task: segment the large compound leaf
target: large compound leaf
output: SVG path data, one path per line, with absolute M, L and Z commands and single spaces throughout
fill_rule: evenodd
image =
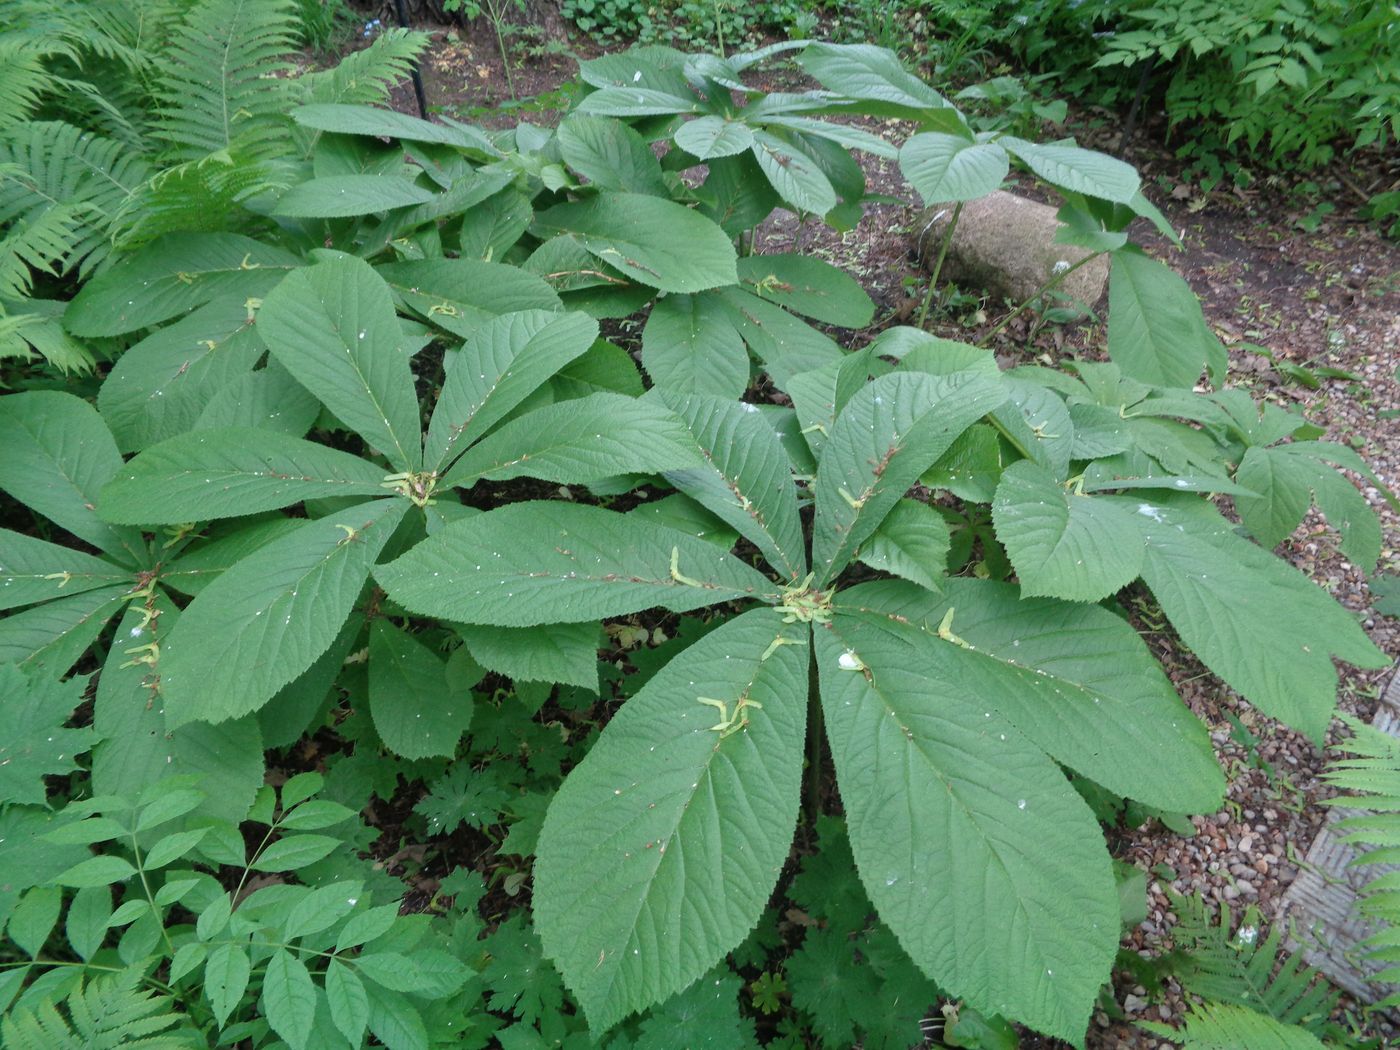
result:
M 797 580 L 806 573 L 806 556 L 794 482 L 787 456 L 775 431 L 751 405 L 694 394 L 684 398 L 664 391 L 661 396 L 682 419 L 703 459 L 696 466 L 667 473 L 667 480 L 680 491 L 689 495 L 758 547 L 773 568 L 789 580 Z
M 724 288 L 717 295 L 729 315 L 730 323 L 740 334 L 751 350 L 761 361 L 775 384 L 782 388 L 793 375 L 818 368 L 844 358 L 845 353 L 833 340 L 779 306 L 741 288 Z
M 943 988 L 985 1012 L 999 1014 L 1080 1045 L 1099 989 L 1109 977 L 1118 939 L 1119 907 L 1107 849 L 1092 813 L 1053 762 L 989 705 L 968 703 L 965 684 L 927 667 L 940 639 L 920 635 L 916 628 L 857 615 L 842 615 L 815 631 L 823 710 L 857 867 L 871 900 L 913 960 Z
M 252 325 L 246 304 L 239 299 L 220 299 L 165 327 L 137 343 L 118 358 L 99 391 L 97 406 L 123 451 L 137 450 L 190 429 L 217 393 L 248 373 L 265 350 Z
M 70 394 L 48 391 L 32 391 L 0 397 L 0 488 L 48 519 L 96 547 L 126 562 L 143 559 L 145 545 L 138 530 L 108 525 L 95 513 L 99 492 L 123 464 L 109 431 L 92 405 Z
M 65 774 L 79 768 L 76 756 L 90 749 L 99 737 L 92 728 L 66 728 L 67 723 L 83 699 L 87 679 L 74 677 L 65 683 L 42 672 L 27 675 L 13 664 L 0 665 L 0 696 L 4 696 L 5 732 L 0 742 L 0 802 L 44 805 L 48 799 L 44 776 Z
M 444 383 L 432 416 L 425 444 L 425 462 L 430 469 L 442 469 L 564 366 L 584 354 L 597 338 L 598 323 L 578 312 L 554 313 L 539 310 L 508 312 L 481 325 L 459 350 L 446 356 Z
M 244 375 L 215 394 L 190 429 L 211 429 L 225 427 L 254 427 L 299 437 L 311 430 L 321 412 L 321 403 L 293 379 L 280 364 L 270 359 L 265 367 Z
M 133 581 L 133 572 L 86 553 L 7 529 L 0 529 L 0 611 Z
M 403 500 L 380 500 L 354 506 L 306 524 L 235 564 L 202 590 L 181 617 L 161 652 L 161 681 L 168 725 L 175 727 L 194 720 L 220 722 L 256 711 L 285 685 L 299 676 L 330 646 L 353 607 L 377 556 L 410 504 Z
M 1125 375 L 1149 384 L 1190 389 L 1195 385 L 1207 365 L 1213 374 L 1224 374 L 1226 362 L 1223 347 L 1205 323 L 1200 303 L 1188 284 L 1164 264 L 1136 251 L 1118 251 L 1112 257 L 1109 292 L 1108 352 Z
M 412 612 L 463 622 L 514 627 L 597 620 L 660 606 L 678 612 L 740 598 L 771 596 L 777 589 L 756 571 L 702 539 L 596 507 L 560 502 L 516 503 L 449 525 L 402 557 L 374 571 L 391 598 Z
M 737 282 L 734 245 L 717 225 L 695 212 L 672 201 L 639 194 L 605 193 L 585 200 L 557 205 L 535 218 L 534 232 L 543 239 L 569 233 L 595 257 L 647 286 L 670 292 L 695 292 Z
M 87 282 L 64 313 L 64 326 L 76 336 L 107 337 L 138 331 L 178 316 L 217 298 L 235 298 L 240 302 L 266 294 L 289 271 L 301 265 L 301 260 L 285 249 L 233 233 L 171 233 L 157 239 Z
M 765 907 L 788 854 L 798 803 L 807 698 L 807 627 L 783 623 L 775 610 L 753 610 L 708 634 L 678 656 L 620 709 L 553 800 L 541 833 L 535 870 L 534 913 L 545 949 L 580 1002 L 594 1031 L 600 1031 L 690 985 L 747 936 Z M 703 699 L 724 703 L 724 716 Z M 734 721 L 733 732 L 717 729 L 728 719 Z
M 268 295 L 257 315 L 257 329 L 272 353 L 294 378 L 319 398 L 332 413 L 402 470 L 416 470 L 421 462 L 419 412 L 409 360 L 401 347 L 403 334 L 386 284 L 364 261 L 343 256 L 291 274 Z
M 1058 188 L 1123 204 L 1129 204 L 1139 192 L 1140 180 L 1137 171 L 1130 165 L 1106 154 L 1070 145 L 1032 143 L 1009 135 L 997 140 L 1000 145 L 1023 161 L 1036 175 Z
M 479 480 L 500 481 L 518 477 L 530 477 L 566 484 L 587 484 L 624 473 L 652 473 L 698 465 L 700 459 L 684 426 L 666 406 L 653 399 L 642 400 L 615 393 L 601 392 L 543 407 L 513 419 L 466 452 L 444 478 L 444 484 L 468 487 Z
M 1059 762 L 1121 794 L 1173 812 L 1211 812 L 1218 804 L 1225 785 L 1204 726 L 1182 703 L 1146 645 L 1122 618 L 1101 607 L 1025 597 L 1014 585 L 952 577 L 938 596 L 902 583 L 867 584 L 839 593 L 838 608 L 879 613 L 910 625 L 929 637 L 920 666 L 934 679 L 961 685 L 962 695 L 1005 717 L 1030 741 Z M 938 630 L 952 610 L 945 638 Z
M 384 470 L 363 459 L 310 441 L 259 428 L 224 428 L 192 431 L 160 443 L 131 459 L 103 489 L 99 509 L 108 521 L 135 524 L 168 524 L 247 515 L 317 498 L 384 495 Z
M 1334 708 L 1337 677 L 1332 658 L 1367 668 L 1385 667 L 1389 659 L 1370 642 L 1352 615 L 1290 565 L 1242 537 L 1210 504 L 1192 497 L 1157 492 L 1144 499 L 1124 495 L 1110 498 L 1135 515 L 1147 544 L 1142 576 L 1186 645 L 1216 674 L 1261 710 L 1321 742 Z
M 717 115 L 705 115 L 682 124 L 675 132 L 674 139 L 677 146 L 703 161 L 734 155 L 747 150 L 753 143 L 753 131 L 745 124 Z
M 642 334 L 642 363 L 655 385 L 681 394 L 696 393 L 732 398 L 739 398 L 748 387 L 750 376 L 749 356 L 743 340 L 723 303 L 712 292 L 694 295 L 667 295 L 653 305 Z
M 982 197 L 998 189 L 1008 173 L 1009 163 L 1005 150 L 993 143 L 979 143 L 960 135 L 931 132 L 911 136 L 900 150 L 899 163 L 902 173 L 927 205 L 967 201 Z
M 398 139 L 404 141 L 446 145 L 469 150 L 477 150 L 490 155 L 500 155 L 488 138 L 477 128 L 454 122 L 447 124 L 428 121 L 389 109 L 341 103 L 319 103 L 296 107 L 291 115 L 298 125 L 322 131 Z
M 391 751 L 407 759 L 454 756 L 462 734 L 468 728 L 474 711 L 470 690 L 458 690 L 449 678 L 447 663 L 413 636 L 382 619 L 374 621 L 369 634 L 369 707 L 376 731 Z
M 197 776 L 204 796 L 195 812 L 201 816 L 238 822 L 244 819 L 265 776 L 263 744 L 257 720 L 251 716 L 216 725 L 199 722 L 167 729 L 159 654 L 181 614 L 168 597 L 158 590 L 147 603 L 131 604 L 118 625 L 116 637 L 99 675 L 93 709 L 93 726 L 104 739 L 93 752 L 92 779 L 94 793 L 133 797 L 163 777 L 186 774 Z M 137 658 L 157 654 L 154 666 Z
M 1005 392 L 996 381 L 970 373 L 945 377 L 914 373 L 894 373 L 876 379 L 852 396 L 836 421 L 823 450 L 816 481 L 816 515 L 813 558 L 820 584 L 831 582 L 919 476 L 941 456 L 962 431 L 1005 400 Z
M 997 538 L 1006 548 L 1025 594 L 1088 602 L 1099 602 L 1137 578 L 1143 566 L 1144 546 L 1135 518 L 1120 506 L 1102 499 L 1068 491 L 1048 470 L 1028 460 L 1020 460 L 1003 471 L 992 508 Z
M 309 179 L 293 186 L 278 200 L 272 214 L 291 218 L 318 219 L 366 216 L 402 207 L 424 204 L 435 199 L 433 192 L 417 185 L 412 178 L 381 173 L 332 175 Z

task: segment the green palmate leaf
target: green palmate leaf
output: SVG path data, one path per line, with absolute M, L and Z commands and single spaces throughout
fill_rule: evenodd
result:
M 461 624 L 456 628 L 474 659 L 483 667 L 514 680 L 552 682 L 573 685 L 598 692 L 598 653 L 600 638 L 600 626 L 592 621 L 526 628 L 515 628 Z
M 65 675 L 95 640 L 129 594 L 129 586 L 102 588 L 51 601 L 0 620 L 0 663 L 12 662 L 22 664 L 31 674 L 41 669 L 56 678 Z
M 642 362 L 655 385 L 681 393 L 699 393 L 731 398 L 739 398 L 748 386 L 750 377 L 749 357 L 743 340 L 722 303 L 710 292 L 694 295 L 669 295 L 654 303 L 642 333 Z
M 1013 585 L 957 577 L 946 581 L 941 597 L 898 583 L 871 584 L 841 592 L 839 606 L 899 618 L 929 637 L 918 667 L 1011 722 L 1023 736 L 1057 760 L 1122 795 L 1176 812 L 1207 812 L 1218 806 L 1224 783 L 1204 727 L 1181 702 L 1144 643 L 1121 618 L 1102 608 L 1024 597 Z M 1136 760 L 1143 753 L 1155 756 L 1151 764 Z
M 65 684 L 41 672 L 28 676 L 15 665 L 0 665 L 0 695 L 5 696 L 6 732 L 0 747 L 0 802 L 43 805 L 48 797 L 43 776 L 67 773 L 77 768 L 76 755 L 88 751 L 98 739 L 98 734 L 89 728 L 64 728 L 82 700 L 86 679 L 74 677 Z
M 1351 614 L 1291 566 L 1236 534 L 1233 528 L 1208 502 L 1158 492 L 1148 500 L 1127 496 L 1109 497 L 1136 517 L 1147 544 L 1142 576 L 1185 643 L 1214 672 L 1264 712 L 1321 741 L 1334 709 L 1337 677 L 1332 658 L 1368 668 L 1384 667 L 1388 659 L 1370 642 Z
M 912 373 L 896 373 L 876 379 L 852 396 L 836 421 L 824 447 L 816 481 L 816 516 L 812 558 L 821 584 L 834 578 L 918 477 L 940 457 L 964 429 L 1006 400 L 1001 385 L 975 373 L 941 377 Z
M 401 348 L 403 337 L 387 286 L 366 263 L 346 256 L 294 272 L 268 294 L 258 314 L 257 329 L 273 355 L 297 381 L 315 395 L 342 421 L 402 470 L 417 470 L 422 461 L 417 401 L 408 357 Z
M 248 428 L 224 428 L 193 431 L 170 439 L 144 451 L 123 466 L 101 492 L 100 511 L 108 521 L 137 524 L 169 524 L 258 513 L 315 498 L 384 495 L 384 470 L 365 460 L 313 442 L 267 430 Z
M 285 369 L 274 361 L 269 361 L 266 367 L 244 375 L 214 394 L 191 428 L 196 430 L 229 427 L 255 427 L 299 437 L 305 435 L 313 426 L 322 408 L 318 400 L 292 379 Z
M 433 192 L 417 185 L 415 180 L 407 177 L 378 173 L 337 175 L 309 179 L 294 186 L 279 198 L 272 214 L 292 218 L 318 219 L 366 216 L 398 208 L 427 203 L 435 198 Z
M 1074 426 L 1064 400 L 1053 391 L 1036 383 L 1010 377 L 1005 381 L 1010 400 L 991 414 L 997 428 L 1015 449 L 1060 480 L 1066 479 L 1074 444 Z
M 702 457 L 694 467 L 668 472 L 667 480 L 680 491 L 690 496 L 756 545 L 775 570 L 792 581 L 806 573 L 806 558 L 795 488 L 788 460 L 776 433 L 752 406 L 697 394 L 684 397 L 664 391 L 661 396 L 682 419 Z
M 938 512 L 928 505 L 917 500 L 901 499 L 891 510 L 877 529 L 859 549 L 858 558 L 863 564 L 908 579 L 930 590 L 939 591 L 947 566 L 947 558 L 951 542 L 948 524 Z
M 1135 517 L 1112 502 L 1068 491 L 1046 469 L 1026 459 L 1009 466 L 1002 475 L 992 507 L 998 540 L 1005 546 L 1025 593 L 1088 602 L 1101 601 L 1136 579 L 1142 569 L 1144 545 Z
M 1224 375 L 1226 364 L 1224 348 L 1205 323 L 1200 303 L 1185 281 L 1164 264 L 1133 250 L 1113 253 L 1110 278 L 1108 351 L 1111 357 L 1127 376 L 1155 385 L 1190 388 L 1198 381 L 1204 368 L 1209 367 L 1212 374 Z
M 853 328 L 860 328 L 870 324 L 875 306 L 861 285 L 842 270 L 814 257 L 781 253 L 747 256 L 739 261 L 738 274 L 743 285 L 761 297 L 819 322 Z
M 468 487 L 480 480 L 500 481 L 522 476 L 568 484 L 586 484 L 619 474 L 659 472 L 697 465 L 700 459 L 683 425 L 669 409 L 658 401 L 602 392 L 540 408 L 514 419 L 467 451 L 447 474 L 442 483 Z
M 290 270 L 302 264 L 299 258 L 285 249 L 233 233 L 173 233 L 155 240 L 86 283 L 64 314 L 64 326 L 76 336 L 107 337 L 138 331 L 171 319 L 221 297 L 242 301 L 264 295 Z
M 597 338 L 598 324 L 579 312 L 551 313 L 539 309 L 507 313 L 483 323 L 459 350 L 445 357 L 445 380 L 432 416 L 425 444 L 425 462 L 430 468 L 440 470 L 471 443 L 477 440 L 564 366 L 584 354 Z
M 670 196 L 659 161 L 639 132 L 617 120 L 574 112 L 558 128 L 558 144 L 565 163 L 588 179 L 590 183 L 601 189 L 665 196 Z
M 1271 447 L 1252 446 L 1246 450 L 1235 476 L 1237 482 L 1258 495 L 1237 494 L 1234 502 L 1246 527 L 1265 547 L 1274 547 L 1294 532 L 1314 500 L 1332 525 L 1342 534 L 1341 550 L 1365 571 L 1373 570 L 1381 553 L 1382 537 L 1379 520 L 1356 488 L 1327 463 L 1328 451 L 1312 442 L 1298 442 Z
M 706 115 L 684 123 L 675 131 L 674 140 L 676 145 L 702 161 L 734 155 L 749 149 L 753 143 L 753 133 L 747 125 L 716 115 Z
M 1092 813 L 1049 758 L 991 708 L 967 703 L 963 683 L 924 671 L 933 640 L 901 624 L 881 625 L 860 616 L 842 616 L 815 632 L 822 704 L 857 866 L 874 905 L 914 961 L 943 988 L 982 1010 L 1013 1018 L 1080 1046 L 1097 993 L 1111 971 L 1119 927 L 1117 896 L 1107 852 Z
M 0 611 L 132 581 L 132 573 L 100 558 L 7 529 L 0 529 Z
M 527 502 L 505 506 L 447 527 L 402 557 L 374 571 L 392 599 L 414 612 L 462 622 L 515 627 L 597 620 L 658 606 L 680 612 L 743 597 L 764 597 L 776 590 L 760 573 L 701 539 L 596 507 L 557 502 Z
M 472 693 L 458 689 L 448 676 L 447 663 L 411 635 L 380 619 L 371 626 L 369 648 L 369 708 L 377 732 L 389 749 L 405 758 L 452 757 L 473 715 Z
M 1135 199 L 1141 183 L 1137 172 L 1131 165 L 1105 154 L 1070 145 L 1032 143 L 1012 136 L 1004 136 L 996 142 L 1022 161 L 1039 177 L 1059 188 L 1126 205 Z
M 121 458 L 109 431 L 90 404 L 68 393 L 33 391 L 5 396 L 0 403 L 0 488 L 76 536 L 127 563 L 144 558 L 145 545 L 136 529 L 115 527 L 100 520 L 95 509 L 101 487 L 121 468 Z
M 161 651 L 161 682 L 168 724 L 174 727 L 194 720 L 218 722 L 256 711 L 282 687 L 306 670 L 331 644 L 358 597 L 376 557 L 409 506 L 405 500 L 384 500 L 353 506 L 307 524 L 266 546 L 217 577 L 187 608 Z
M 197 722 L 168 731 L 166 725 L 159 653 L 179 618 L 179 609 L 158 591 L 147 606 L 141 602 L 130 606 L 118 625 L 115 640 L 105 659 L 94 699 L 93 727 L 103 739 L 93 752 L 92 782 L 95 793 L 135 797 L 143 788 L 167 776 L 188 774 L 197 776 L 204 795 L 196 812 L 201 816 L 237 822 L 243 820 L 264 777 L 263 744 L 256 721 L 249 717 L 215 726 Z
M 265 349 L 252 326 L 246 302 L 237 298 L 221 298 L 140 341 L 119 358 L 99 390 L 98 407 L 122 450 L 137 450 L 190 429 L 214 395 L 249 372 Z
M 736 283 L 735 252 L 731 241 L 718 226 L 689 209 L 671 201 L 638 194 L 606 193 L 589 199 L 558 205 L 536 217 L 533 230 L 541 239 L 568 233 L 601 261 L 648 286 L 669 292 L 693 292 Z
M 278 948 L 273 953 L 264 975 L 260 1000 L 261 1012 L 273 1030 L 286 1041 L 293 1050 L 304 1050 L 311 1035 L 316 1011 L 316 991 L 309 971 L 302 961 L 286 949 Z
M 559 297 L 546 281 L 519 267 L 467 259 L 429 259 L 380 265 L 377 270 L 404 303 L 427 320 L 463 338 L 470 338 L 482 324 L 493 317 L 515 312 L 536 310 L 557 311 L 560 306 Z
M 836 191 L 827 175 L 817 163 L 805 153 L 784 140 L 766 131 L 755 131 L 751 151 L 759 166 L 779 196 L 796 210 L 824 215 L 835 207 L 838 198 Z
M 1005 150 L 995 143 L 978 143 L 960 135 L 931 132 L 911 136 L 900 149 L 899 168 L 927 205 L 967 201 L 984 196 L 998 189 L 1008 174 L 1009 163 Z
M 807 627 L 783 622 L 773 610 L 754 610 L 707 634 L 661 671 L 617 713 L 551 804 L 540 839 L 535 871 L 534 912 L 546 952 L 556 963 L 597 1031 L 686 987 L 743 940 L 760 916 L 786 858 L 797 810 L 806 706 Z
M 161 577 L 164 584 L 180 593 L 193 596 L 221 573 L 266 544 L 301 527 L 304 519 L 270 516 L 247 521 L 227 522 L 213 526 L 204 534 L 204 541 L 182 551 L 166 568 Z
M 523 235 L 533 218 L 530 200 L 518 191 L 511 189 L 495 195 L 468 211 L 463 217 L 458 236 L 461 258 L 474 261 L 492 262 L 504 255 Z

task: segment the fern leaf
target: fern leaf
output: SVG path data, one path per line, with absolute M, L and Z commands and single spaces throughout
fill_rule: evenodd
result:
M 112 223 L 149 176 L 148 162 L 121 144 L 61 122 L 32 122 L 0 138 L 0 169 L 9 174 L 0 176 L 0 226 L 34 224 L 49 215 L 56 224 L 65 213 L 70 221 L 68 241 L 51 261 L 59 265 L 40 268 L 62 273 L 82 263 L 87 271 L 106 255 Z M 16 284 L 6 280 L 4 263 L 0 261 L 0 294 L 16 294 Z
M 368 47 L 346 56 L 332 69 L 305 74 L 297 82 L 306 103 L 374 104 L 384 101 L 393 87 L 411 74 L 415 60 L 427 45 L 430 37 L 425 33 L 395 27 L 379 35 Z
M 188 1050 L 198 1046 L 197 1035 L 184 1026 L 184 1016 L 171 1011 L 169 998 L 136 988 L 141 975 L 132 969 L 117 975 L 95 979 L 85 986 L 80 983 L 66 1000 L 68 1015 L 66 1019 L 55 1004 L 45 1001 L 33 1007 L 16 1009 L 0 1020 L 0 1042 L 9 1050 Z M 180 1030 L 167 1031 L 180 1025 Z
M 252 218 L 242 204 L 257 194 L 285 185 L 286 180 L 278 176 L 276 166 L 255 161 L 238 153 L 220 152 L 197 161 L 178 165 L 159 173 L 130 198 L 114 225 L 114 240 L 121 250 L 131 250 L 167 232 L 241 229 Z
M 1144 1024 L 1140 1027 L 1170 1038 L 1185 1050 L 1325 1050 L 1324 1044 L 1314 1035 L 1302 1028 L 1286 1024 L 1238 1005 L 1219 1003 L 1206 1003 L 1192 1009 L 1182 1030 L 1176 1030 L 1161 1024 Z
M 36 353 L 64 374 L 88 374 L 95 368 L 95 359 L 86 347 L 71 336 L 62 326 L 60 319 L 66 303 L 46 300 L 26 300 L 11 302 L 0 300 L 0 358 L 32 359 Z
M 47 89 L 47 75 L 44 65 L 42 53 L 21 38 L 0 37 L 0 130 L 22 123 L 36 111 Z
M 237 149 L 260 160 L 276 155 L 286 139 L 289 54 L 296 46 L 297 18 L 292 0 L 202 0 L 191 9 L 159 59 L 160 86 L 157 92 L 163 111 L 157 135 L 171 146 L 171 155 L 179 162 Z
M 1286 1024 L 1299 1024 L 1313 1032 L 1322 1032 L 1339 994 L 1298 956 L 1280 955 L 1283 930 L 1278 926 L 1266 937 L 1260 937 L 1261 919 L 1257 909 L 1250 908 L 1232 935 L 1229 909 L 1222 904 L 1218 917 L 1201 896 L 1172 897 L 1179 922 L 1173 933 L 1178 951 L 1172 967 L 1184 989 L 1202 998 L 1246 1007 Z

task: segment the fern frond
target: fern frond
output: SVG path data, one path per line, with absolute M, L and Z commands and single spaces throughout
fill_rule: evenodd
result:
M 63 302 L 29 299 L 16 302 L 0 301 L 0 358 L 17 358 L 31 361 L 36 354 L 64 374 L 89 374 L 95 366 L 95 358 L 84 345 L 76 340 L 63 328 L 60 318 L 67 304 Z
M 85 986 L 79 984 L 67 999 L 68 1018 L 52 1003 L 45 1001 L 32 1008 L 15 1010 L 0 1020 L 0 1040 L 7 1050 L 191 1050 L 198 1045 L 195 1034 L 188 1030 L 166 1031 L 185 1022 L 183 1016 L 169 1010 L 170 999 L 137 989 L 139 975 L 133 970 L 110 977 L 97 978 Z
M 395 28 L 381 33 L 367 48 L 347 55 L 332 69 L 304 74 L 297 82 L 304 103 L 374 104 L 384 101 L 393 87 L 410 75 L 416 58 L 431 40 L 426 33 Z
M 44 54 L 20 37 L 0 36 L 0 131 L 24 122 L 37 110 L 48 88 L 48 76 L 44 64 Z
M 14 229 L 47 225 L 66 233 L 67 239 L 58 255 L 45 254 L 42 269 L 58 274 L 80 266 L 84 272 L 100 261 L 107 253 L 112 222 L 150 175 L 148 162 L 121 144 L 61 122 L 32 122 L 0 137 L 0 170 L 9 174 L 0 174 L 0 230 L 13 223 Z M 16 294 L 17 284 L 0 276 L 0 294 Z M 19 254 L 30 260 L 21 242 Z
M 1262 923 L 1258 910 L 1250 907 L 1239 926 L 1232 934 L 1229 908 L 1222 904 L 1217 918 L 1212 907 L 1199 895 L 1187 897 L 1172 896 L 1179 922 L 1173 931 L 1179 957 L 1173 969 L 1184 989 L 1204 999 L 1247 1007 L 1285 1024 L 1299 1024 L 1313 1032 L 1322 1032 L 1339 994 L 1296 954 L 1279 957 L 1284 930 L 1278 925 L 1265 937 L 1261 937 Z
M 1326 1050 L 1325 1045 L 1315 1036 L 1305 1029 L 1283 1023 L 1241 1006 L 1219 1003 L 1205 1003 L 1192 1009 L 1183 1028 L 1178 1030 L 1159 1024 L 1143 1024 L 1142 1027 L 1171 1039 L 1179 1044 L 1183 1050 Z
M 0 239 L 0 296 L 15 298 L 27 295 L 32 285 L 34 270 L 58 276 L 63 270 L 63 261 L 83 238 L 87 227 L 85 220 L 86 209 L 82 206 L 57 205 L 25 217 L 11 226 L 6 235 Z
M 286 185 L 276 166 L 259 162 L 239 153 L 222 152 L 167 169 L 150 180 L 131 198 L 115 221 L 113 234 L 116 245 L 123 250 L 130 250 L 168 232 L 216 230 L 236 230 L 246 225 L 251 216 L 243 207 L 244 202 L 256 195 Z
M 257 160 L 277 156 L 286 140 L 286 114 L 290 66 L 285 57 L 295 48 L 297 24 L 294 5 L 288 0 L 202 0 L 191 9 L 158 59 L 162 116 L 157 133 L 177 161 L 188 161 L 237 147 Z

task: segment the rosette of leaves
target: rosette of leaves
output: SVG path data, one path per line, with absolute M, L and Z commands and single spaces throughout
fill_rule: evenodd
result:
M 461 347 L 446 353 L 440 393 L 423 428 L 407 339 L 386 282 L 365 262 L 343 255 L 294 271 L 267 295 L 258 311 L 255 333 L 267 347 L 282 384 L 310 392 L 337 429 L 358 438 L 359 454 L 267 425 L 206 425 L 156 443 L 118 467 L 96 501 L 105 521 L 149 528 L 232 518 L 246 519 L 200 549 L 196 564 L 162 550 L 148 570 L 153 579 L 181 590 L 184 577 L 216 565 L 221 570 L 183 610 L 166 609 L 154 650 L 166 725 L 222 721 L 251 715 L 315 668 L 320 672 L 319 702 L 358 631 L 357 608 L 375 562 L 386 550 L 401 552 L 427 534 L 474 513 L 454 492 L 526 476 L 560 484 L 587 484 L 613 475 L 677 469 L 697 459 L 685 427 L 664 404 L 601 389 L 558 402 L 538 396 L 556 374 L 591 350 L 598 326 L 582 313 L 543 309 L 510 310 L 480 324 Z M 377 622 L 370 644 L 372 695 L 378 667 L 395 680 L 371 706 L 377 730 L 392 750 L 412 758 L 453 754 L 470 717 L 470 695 L 448 686 L 443 660 L 401 631 Z M 305 517 L 266 514 L 297 505 L 305 507 Z M 316 667 L 326 653 L 336 654 L 327 667 Z
M 948 995 L 1078 1043 L 1116 948 L 1118 906 L 1111 865 L 1092 816 L 1060 768 L 1164 811 L 1204 811 L 1217 805 L 1223 784 L 1205 736 L 1128 622 L 1096 604 L 1141 577 L 1186 640 L 1209 665 L 1267 711 L 1316 732 L 1335 700 L 1332 655 L 1370 667 L 1383 660 L 1350 616 L 1286 564 L 1239 536 L 1199 492 L 1235 490 L 1212 438 L 1181 419 L 1127 420 L 1056 391 L 1049 376 L 1001 374 L 986 351 L 899 330 L 875 348 L 793 380 L 790 437 L 800 430 L 814 515 L 804 529 L 791 449 L 754 407 L 702 395 L 653 392 L 684 421 L 705 466 L 665 473 L 669 483 L 741 534 L 770 572 L 677 530 L 593 506 L 519 503 L 446 528 L 409 554 L 374 570 L 390 597 L 415 614 L 510 628 L 629 615 L 655 606 L 678 612 L 720 605 L 725 621 L 674 658 L 622 707 L 552 802 L 539 843 L 534 902 L 542 940 L 596 1028 L 603 1029 L 689 985 L 746 936 L 767 901 L 789 853 L 809 724 L 830 746 L 859 875 L 876 909 L 910 956 Z M 972 502 L 992 502 L 995 532 L 1021 577 L 1019 584 L 947 575 L 948 526 L 937 510 L 906 495 L 918 478 Z M 1137 445 L 1211 463 L 1210 475 L 1165 475 Z M 1117 370 L 1105 365 L 1088 382 L 1065 375 L 1066 389 L 1098 389 L 1109 404 Z M 1102 489 L 1087 491 L 1097 461 Z

